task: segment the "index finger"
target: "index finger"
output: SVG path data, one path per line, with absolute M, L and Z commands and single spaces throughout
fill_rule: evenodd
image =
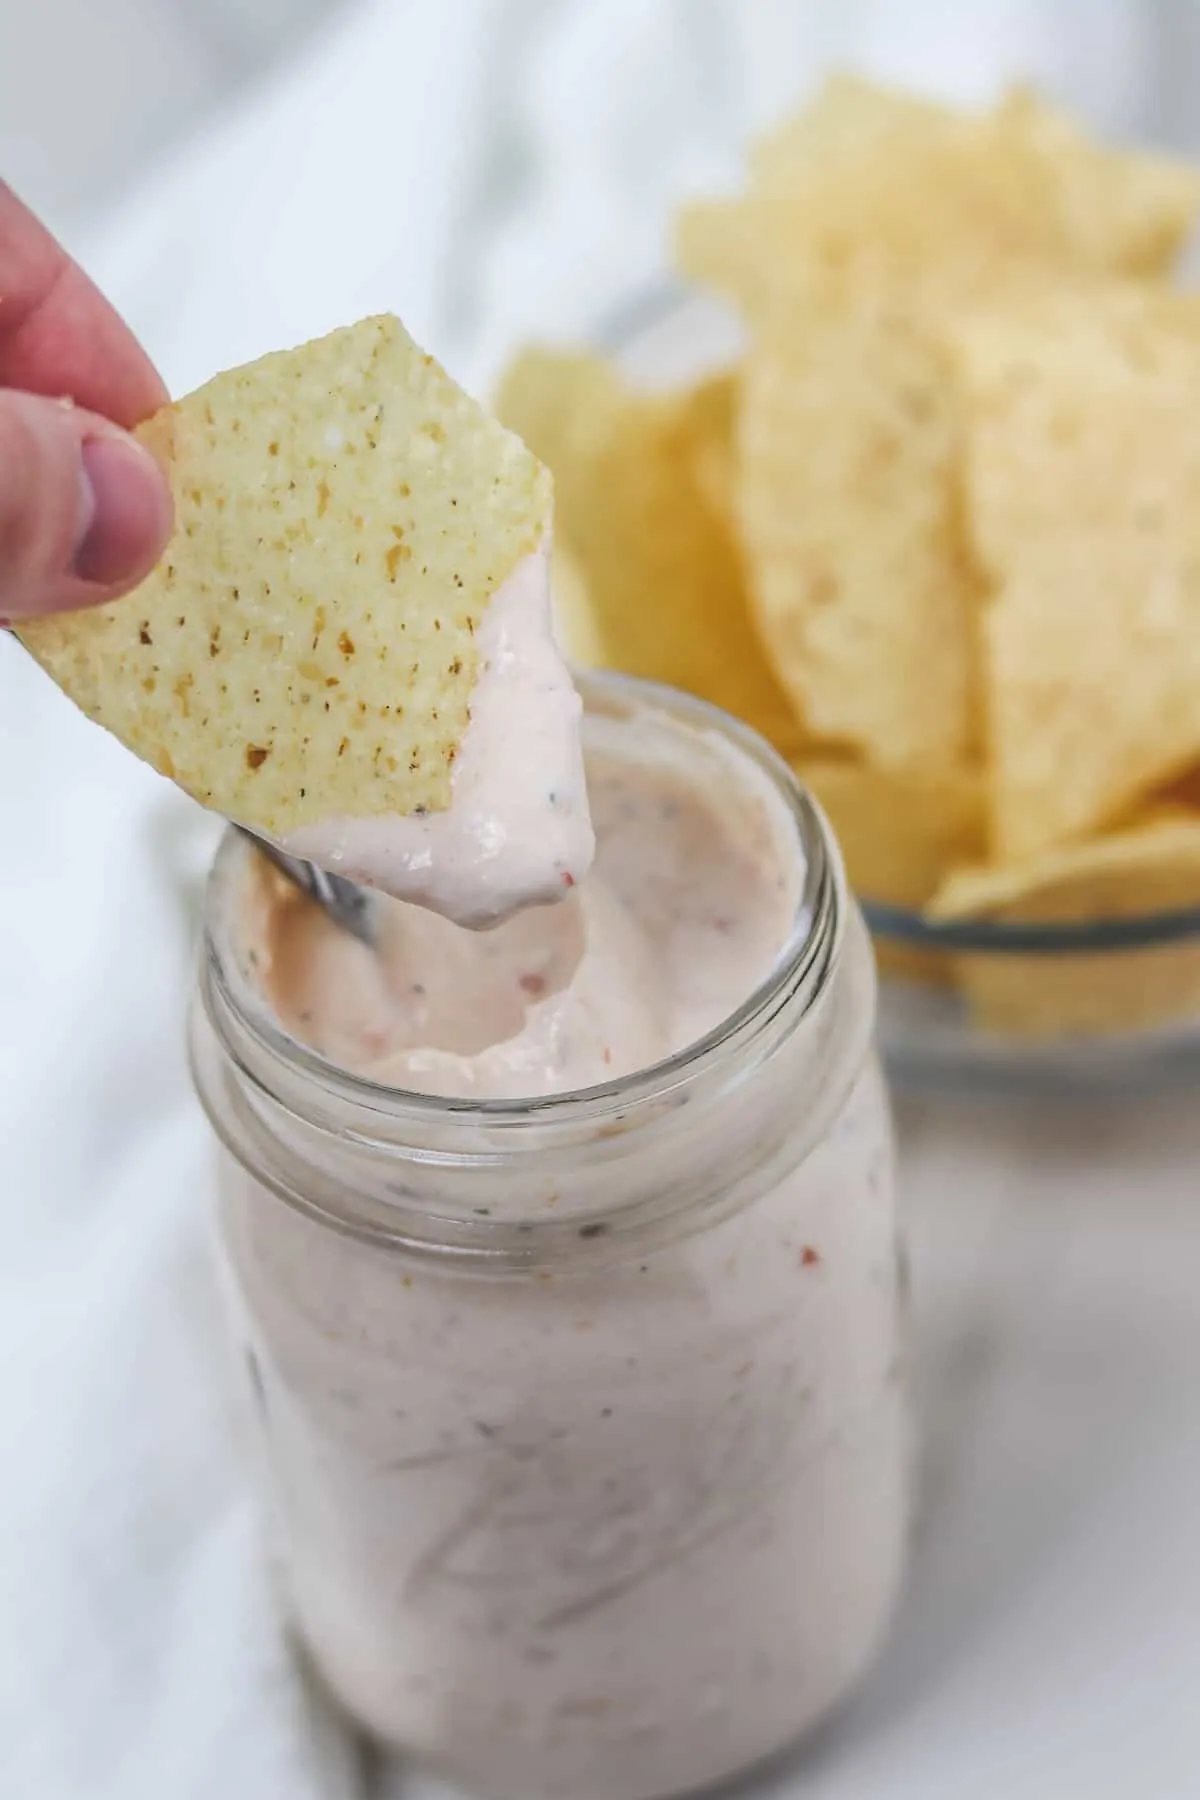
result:
M 151 361 L 113 307 L 5 183 L 0 180 L 0 385 L 52 396 L 65 396 L 127 428 L 139 422 L 167 400 L 167 391 Z

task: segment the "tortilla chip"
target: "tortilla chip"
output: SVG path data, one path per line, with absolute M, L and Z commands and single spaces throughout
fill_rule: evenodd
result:
M 928 909 L 931 918 L 947 920 L 987 918 L 1040 924 L 1108 920 L 1200 908 L 1200 819 L 1176 807 L 1165 809 L 1108 837 L 1055 849 L 1021 867 L 961 869 L 945 881 Z M 1040 955 L 1001 952 L 956 957 L 956 975 L 974 1019 L 987 1030 L 1003 1034 L 1042 1038 L 1130 1031 L 1200 1015 L 1200 943 L 1187 939 L 1128 950 Z
M 647 396 L 628 391 L 612 371 L 587 359 L 561 357 L 561 387 L 576 394 L 570 423 L 544 425 L 530 406 L 512 411 L 513 376 L 501 386 L 500 407 L 551 463 L 556 481 L 556 533 L 579 568 L 590 617 L 574 619 L 568 643 L 573 654 L 581 641 L 590 646 L 594 664 L 684 688 L 744 719 L 788 753 L 805 740 L 792 708 L 768 666 L 748 614 L 740 557 L 726 522 L 708 505 L 696 473 L 697 415 L 703 420 L 714 405 L 715 390 Z M 540 381 L 553 390 L 553 353 L 537 353 Z M 527 375 L 517 385 L 518 403 L 529 390 Z
M 1085 307 L 1072 294 L 1044 295 L 995 315 L 962 318 L 952 330 L 969 417 L 966 480 L 968 525 L 993 589 L 982 616 L 982 680 L 991 763 L 992 859 L 1021 862 L 1064 839 L 1085 835 L 1200 755 L 1200 297 L 1121 287 L 1094 293 Z
M 830 84 L 808 112 L 770 136 L 752 157 L 751 189 L 741 200 L 698 203 L 683 210 L 676 226 L 676 258 L 682 272 L 730 297 L 752 316 L 783 293 L 806 292 L 817 279 L 846 292 L 904 295 L 914 304 L 987 295 L 996 279 L 1009 279 L 1020 264 L 1081 274 L 1159 275 L 1171 267 L 1200 205 L 1200 176 L 1186 164 L 1094 146 L 1068 119 L 1023 90 L 1009 96 L 993 113 L 977 118 L 843 77 Z
M 931 771 L 927 776 L 892 775 L 865 764 L 813 756 L 796 764 L 796 773 L 824 809 L 841 846 L 850 884 L 862 902 L 920 911 L 956 865 L 979 858 L 983 851 L 983 791 L 979 771 L 967 768 Z M 953 958 L 938 951 L 929 952 L 876 935 L 875 946 L 882 973 L 942 983 L 953 978 Z
M 1191 764 L 1151 797 L 1150 804 L 1159 801 L 1170 807 L 1188 809 L 1200 814 L 1200 764 Z
M 474 633 L 494 591 L 550 530 L 551 478 L 522 445 L 469 399 L 391 317 L 381 317 L 225 374 L 149 421 L 138 433 L 167 468 L 175 499 L 176 529 L 161 564 L 134 594 L 101 609 L 23 624 L 23 642 L 82 709 L 204 804 L 257 829 L 282 835 L 328 815 L 368 816 L 449 806 L 453 758 L 467 726 L 478 661 Z
M 681 272 L 731 299 L 751 320 L 788 295 L 804 297 L 815 288 L 843 301 L 870 296 L 879 302 L 916 307 L 983 296 L 1021 267 L 1075 269 L 1075 259 L 1063 241 L 1052 205 L 1034 189 L 1026 169 L 1005 158 L 986 159 L 953 143 L 924 149 L 920 155 L 879 164 L 851 164 L 832 177 L 793 191 L 753 193 L 743 201 L 700 201 L 682 211 L 676 226 L 676 259 Z
M 1084 266 L 1103 272 L 1153 279 L 1169 276 L 1193 228 L 1200 205 L 1200 172 L 1193 164 L 1129 148 L 1114 149 L 1091 140 L 1069 116 L 1046 104 L 1033 90 L 1022 86 L 1010 91 L 997 110 L 996 123 L 1002 137 L 1015 142 L 1040 171 L 1052 195 L 1064 238 Z
M 764 135 L 749 149 L 748 162 L 751 187 L 760 192 L 785 191 L 807 181 L 836 174 L 840 169 L 936 141 L 961 124 L 961 115 L 938 103 L 910 93 L 881 86 L 850 72 L 834 71 L 804 108 Z
M 933 771 L 926 775 L 889 774 L 866 764 L 813 756 L 796 764 L 797 776 L 809 787 L 830 819 L 841 844 L 851 885 L 862 900 L 920 911 L 942 885 L 951 869 L 980 857 L 983 849 L 983 797 L 980 771 L 968 768 Z
M 935 336 L 906 318 L 800 303 L 781 308 L 755 330 L 744 366 L 738 419 L 739 515 L 754 617 L 778 676 L 815 736 L 847 742 L 884 767 L 954 766 L 968 759 L 978 736 L 975 701 L 975 576 L 959 531 L 956 480 L 961 451 L 960 409 L 948 362 Z
M 694 390 L 687 406 L 684 425 L 694 479 L 705 505 L 736 542 L 737 536 L 735 497 L 736 475 L 734 435 L 738 390 L 738 374 L 727 370 L 707 379 Z
M 602 419 L 623 403 L 623 390 L 615 374 L 602 359 L 588 352 L 571 352 L 528 346 L 511 360 L 500 380 L 494 403 L 495 416 L 519 436 L 551 470 L 574 468 L 575 459 L 568 447 L 579 432 L 587 430 L 589 422 Z

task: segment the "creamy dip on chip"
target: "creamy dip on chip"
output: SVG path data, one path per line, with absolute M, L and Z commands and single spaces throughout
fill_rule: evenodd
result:
M 454 765 L 452 804 L 445 810 L 358 818 L 335 815 L 282 837 L 282 847 L 337 874 L 431 909 L 467 927 L 494 923 L 522 907 L 560 899 L 588 872 L 594 848 L 580 741 L 581 703 L 552 634 L 547 551 L 545 547 L 523 559 L 488 604 L 476 639 L 482 666 L 470 702 L 470 719 Z

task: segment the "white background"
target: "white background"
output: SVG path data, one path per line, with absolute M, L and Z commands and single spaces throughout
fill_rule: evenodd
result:
M 377 306 L 392 306 L 466 377 L 483 382 L 524 330 L 576 334 L 659 268 L 668 209 L 683 192 L 733 179 L 745 132 L 783 109 L 833 58 L 974 99 L 1012 73 L 1035 73 L 1105 127 L 1192 142 L 1196 7 L 1124 0 L 905 0 L 375 0 L 320 16 L 316 0 L 0 0 L 0 167 L 57 221 L 140 329 L 174 387 Z M 370 1791 L 356 1746 L 303 1689 L 281 1641 L 261 1572 L 251 1503 L 230 1445 L 206 1252 L 206 1143 L 182 1066 L 181 1021 L 196 880 L 213 833 L 206 820 L 69 710 L 13 652 L 0 657 L 0 1562 L 0 1797 L 104 1800 L 333 1800 Z M 1200 1790 L 1200 1455 L 1195 1387 L 1200 1355 L 1200 1114 L 1192 1098 L 1080 1110 L 930 1098 L 902 1106 L 905 1206 L 914 1238 L 920 1382 L 929 1441 L 925 1505 L 910 1598 L 889 1653 L 859 1705 L 768 1791 L 825 1800 L 1072 1800 L 1191 1800 Z M 391 1773 L 392 1789 L 427 1800 L 432 1786 Z

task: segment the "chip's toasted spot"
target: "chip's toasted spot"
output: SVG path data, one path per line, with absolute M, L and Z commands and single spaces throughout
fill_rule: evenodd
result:
M 323 819 L 442 810 L 451 800 L 450 758 L 467 727 L 479 660 L 471 632 L 499 587 L 550 535 L 550 475 L 518 441 L 455 386 L 391 318 L 378 318 L 224 375 L 145 424 L 139 434 L 169 472 L 177 524 L 168 555 L 132 598 L 81 614 L 34 621 L 21 632 L 33 653 L 85 710 L 204 802 L 247 825 L 281 836 Z M 404 631 L 404 663 L 390 653 Z M 408 771 L 413 749 L 421 750 L 417 774 Z
M 259 769 L 269 756 L 269 748 L 252 745 L 248 745 L 245 754 L 246 765 L 253 770 Z

